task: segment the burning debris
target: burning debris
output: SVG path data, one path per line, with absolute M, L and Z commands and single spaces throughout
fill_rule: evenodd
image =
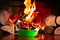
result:
M 40 25 L 38 23 L 34 23 L 33 21 L 35 17 L 33 14 L 33 12 L 34 12 L 36 8 L 35 4 L 35 0 L 32 4 L 31 1 L 32 0 L 25 0 L 24 3 L 26 7 L 24 10 L 24 15 L 26 16 L 22 17 L 22 21 L 20 23 L 16 23 L 19 25 L 17 25 L 19 29 L 23 29 L 30 30 L 38 28 Z
M 31 3 L 31 0 L 25 0 L 24 3 L 25 4 L 26 8 L 24 9 L 24 14 L 22 18 L 20 17 L 20 15 L 18 16 L 18 18 L 16 16 L 15 19 L 13 17 L 12 18 L 8 18 L 9 21 L 10 22 L 10 24 L 9 23 L 2 27 L 1 29 L 3 29 L 4 31 L 6 31 L 10 33 L 14 34 L 14 32 L 16 27 L 16 25 L 19 29 L 24 29 L 25 30 L 26 29 L 26 30 L 32 30 L 32 29 L 36 29 L 36 28 L 39 29 L 39 27 L 41 27 L 40 24 L 36 23 L 33 22 L 36 14 L 34 15 L 34 12 L 36 8 L 36 6 L 35 6 L 35 1 L 33 3 Z M 21 22 L 18 22 L 16 24 L 13 23 L 17 20 L 19 19 Z M 7 16 L 6 16 L 6 19 L 7 19 Z M 21 20 L 21 19 L 23 19 Z M 10 25 L 11 24 L 11 26 Z M 20 18 L 20 19 L 19 19 Z M 8 26 L 7 26 L 8 25 Z M 5 27 L 6 26 L 6 27 Z
M 32 23 L 30 23 L 24 19 L 17 25 L 19 28 L 20 29 L 30 30 L 35 29 L 39 27 L 39 24 L 31 22 Z

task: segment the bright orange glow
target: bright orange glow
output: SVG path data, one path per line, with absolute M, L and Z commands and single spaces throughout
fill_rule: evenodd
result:
M 41 39 L 44 39 L 44 35 L 40 36 L 43 38 Z
M 9 22 L 13 23 L 11 19 L 9 19 Z
M 13 23 L 12 24 L 13 30 L 14 28 L 14 24 L 12 20 L 10 19 L 9 18 L 9 22 Z
M 35 12 L 38 13 L 40 12 Z
M 45 26 L 42 26 L 42 30 L 44 30 Z
M 14 17 L 10 16 L 9 18 L 9 22 L 13 23 L 12 24 L 13 30 L 15 27 L 14 28 L 14 23 L 19 17 L 20 19 L 20 15 L 18 14 L 17 13 Z
M 35 4 L 35 0 L 31 5 L 31 0 L 25 0 L 24 3 L 26 7 L 24 10 L 24 13 L 27 15 L 26 20 L 27 21 L 31 22 L 34 17 L 32 14 L 36 8 Z

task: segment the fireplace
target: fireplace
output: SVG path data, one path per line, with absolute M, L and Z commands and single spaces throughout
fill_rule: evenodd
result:
M 32 4 L 34 6 L 33 8 L 36 6 L 36 8 L 33 13 L 32 20 L 34 16 L 34 20 L 33 20 L 33 23 L 40 23 L 40 25 L 41 27 L 40 27 L 41 29 L 39 30 L 39 33 L 44 33 L 44 28 L 46 28 L 46 26 L 44 22 L 45 22 L 46 17 L 49 17 L 49 16 L 53 15 L 57 17 L 57 16 L 60 16 L 60 12 L 59 12 L 60 11 L 60 8 L 59 8 L 59 2 L 58 3 L 54 1 L 42 1 L 42 0 L 34 0 L 34 1 L 31 0 L 32 1 Z M 24 10 L 26 6 L 26 4 L 24 4 L 24 0 L 11 0 L 11 1 L 8 1 L 8 0 L 4 1 L 4 5 L 1 4 L 1 6 L 0 7 L 5 9 L 4 10 L 7 10 L 9 13 L 12 13 L 8 15 L 11 15 L 9 16 L 9 21 L 12 23 L 13 27 L 16 24 L 16 22 L 19 18 L 20 20 L 25 20 L 23 18 L 26 17 L 27 15 L 24 15 Z M 53 31 L 51 28 L 47 27 L 47 29 L 49 28 L 50 29 Z M 33 2 L 35 1 L 35 4 Z M 8 9 L 8 6 L 10 9 Z M 28 19 L 28 20 L 31 20 L 31 19 Z M 16 28 L 14 28 L 14 31 Z M 1 2 L 2 4 L 3 2 Z M 30 9 L 32 6 L 31 6 Z M 7 3 L 7 2 L 9 2 Z M 33 11 L 33 9 L 32 10 Z M 21 17 L 23 17 L 21 18 Z M 5 3 L 6 3 L 6 4 Z M 58 4 L 58 5 L 57 5 Z M 8 9 L 8 10 L 7 9 Z M 28 11 L 28 10 L 27 11 Z M 29 16 L 28 16 L 29 17 Z M 31 18 L 31 17 L 30 17 Z M 30 21 L 29 21 L 30 22 Z M 29 29 L 28 29 L 29 30 Z

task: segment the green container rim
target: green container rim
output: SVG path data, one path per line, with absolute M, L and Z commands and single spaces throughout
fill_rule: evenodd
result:
M 38 31 L 36 30 L 19 30 L 17 31 L 18 35 L 18 36 L 27 37 L 33 37 L 38 35 Z

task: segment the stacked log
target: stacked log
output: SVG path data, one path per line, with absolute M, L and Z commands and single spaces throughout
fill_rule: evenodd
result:
M 45 30 L 44 30 L 46 34 L 49 34 L 60 35 L 60 29 L 59 31 L 60 27 L 60 16 L 51 15 L 49 16 L 45 19 L 45 23 L 46 27 Z
M 48 26 L 56 26 L 55 20 L 56 16 L 52 15 L 48 16 L 45 20 L 45 25 Z
M 60 24 L 60 17 L 59 15 L 56 19 L 56 22 L 59 26 Z
M 1 10 L 0 13 L 0 25 L 2 24 L 2 26 L 0 26 L 0 29 L 0 30 L 10 33 L 14 34 L 14 30 L 11 23 L 8 21 L 9 17 L 9 13 L 5 10 Z
M 0 12 L 0 23 L 4 25 L 5 25 L 8 20 L 9 16 L 9 13 L 5 10 L 1 11 Z

